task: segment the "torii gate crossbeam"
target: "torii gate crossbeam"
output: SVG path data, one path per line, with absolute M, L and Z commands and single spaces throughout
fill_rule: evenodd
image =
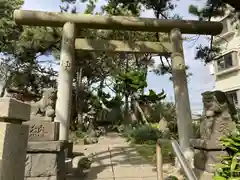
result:
M 150 18 L 143 18 L 123 16 L 107 16 L 79 14 L 47 12 L 38 11 L 20 10 L 14 10 L 14 19 L 16 23 L 21 25 L 38 26 L 61 27 L 67 22 L 71 22 L 76 24 L 76 26 L 81 28 L 100 29 L 127 30 L 134 31 L 159 32 L 164 32 L 169 33 L 172 29 L 176 28 L 180 30 L 184 34 L 192 34 L 215 35 L 220 34 L 223 28 L 222 23 L 218 22 L 195 21 L 189 20 L 170 20 Z

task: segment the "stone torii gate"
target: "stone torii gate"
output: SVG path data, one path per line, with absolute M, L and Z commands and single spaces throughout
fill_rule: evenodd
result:
M 150 18 L 141 18 L 121 16 L 103 16 L 85 15 L 66 13 L 58 13 L 34 11 L 15 10 L 14 15 L 15 22 L 20 25 L 39 26 L 63 27 L 60 63 L 60 68 L 58 80 L 58 90 L 56 106 L 56 116 L 55 121 L 60 122 L 60 131 L 59 140 L 68 140 L 69 130 L 71 101 L 72 95 L 72 87 L 75 58 L 75 50 L 102 51 L 127 52 L 145 52 L 171 55 L 173 83 L 174 88 L 179 136 L 180 145 L 183 151 L 186 152 L 190 149 L 189 140 L 191 138 L 192 130 L 192 122 L 189 98 L 186 75 L 185 66 L 182 43 L 182 37 L 181 33 L 188 34 L 215 35 L 220 34 L 223 28 L 222 24 L 218 22 L 204 22 L 194 21 L 172 20 L 162 20 Z M 100 40 L 76 39 L 78 30 L 82 28 L 99 29 L 126 30 L 135 31 L 160 32 L 169 33 L 170 41 L 164 42 L 149 42 L 139 41 L 135 42 L 110 40 Z

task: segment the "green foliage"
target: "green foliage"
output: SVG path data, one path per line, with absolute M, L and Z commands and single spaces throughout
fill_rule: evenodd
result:
M 174 0 L 134 0 L 130 2 L 127 0 L 108 0 L 108 4 L 111 11 L 108 10 L 108 12 L 111 12 L 111 15 L 126 15 L 139 16 L 140 12 L 144 9 L 153 10 L 155 17 L 159 19 L 181 19 L 181 17 L 177 14 L 173 13 L 173 11 L 176 6 L 176 5 Z M 131 36 L 134 40 L 138 40 L 138 37 L 145 37 L 144 40 L 150 41 L 163 41 L 168 40 L 168 37 L 166 33 L 160 33 L 156 32 L 152 33 L 141 33 L 139 36 L 139 33 L 134 32 L 130 34 L 137 34 L 137 36 Z M 163 61 L 163 58 L 164 57 L 160 56 L 161 61 L 158 66 L 154 67 L 152 71 L 159 75 L 170 74 L 172 73 L 171 63 L 170 63 L 168 58 L 165 58 L 167 62 L 167 66 Z M 127 12 L 129 13 L 122 13 L 123 11 Z M 119 36 L 122 37 L 124 36 Z
M 159 123 L 151 123 L 149 124 L 152 128 L 157 129 L 159 129 L 160 125 L 159 127 Z
M 205 7 L 200 8 L 196 6 L 192 5 L 189 6 L 189 13 L 198 17 L 200 21 L 209 21 L 214 17 L 221 17 L 225 16 L 226 10 L 229 9 L 229 6 L 227 6 L 226 1 L 222 0 L 207 0 L 204 6 Z M 217 54 L 218 55 L 220 51 L 220 48 L 213 44 L 213 37 L 211 37 L 211 39 L 209 43 L 209 46 L 205 46 L 199 45 L 197 47 L 197 53 L 195 57 L 197 59 L 201 60 L 206 63 L 213 61 Z M 233 10 L 232 9 L 229 15 L 229 18 L 231 18 L 233 22 L 237 20 L 239 20 L 239 15 Z
M 240 130 L 238 127 L 236 130 L 232 131 L 229 135 L 224 137 L 220 140 L 223 145 L 228 153 L 229 155 L 225 157 L 221 157 L 221 164 L 217 165 L 217 168 L 215 173 L 214 180 L 230 180 L 239 179 L 240 177 L 240 134 Z
M 120 113 L 123 106 L 123 98 L 125 98 L 125 105 L 134 101 L 139 101 L 140 104 L 151 105 L 151 106 L 165 98 L 164 91 L 158 94 L 151 90 L 148 95 L 143 95 L 144 90 L 147 86 L 146 78 L 149 66 L 153 65 L 152 54 L 128 54 L 123 53 L 117 54 L 93 52 L 87 53 L 76 54 L 76 59 L 81 59 L 81 61 L 77 61 L 76 68 L 78 72 L 82 68 L 82 76 L 79 80 L 76 74 L 75 79 L 75 83 L 81 85 L 76 85 L 75 89 L 86 87 L 87 95 L 76 92 L 77 96 L 81 96 L 84 98 L 77 98 L 76 104 L 80 104 L 79 99 L 87 105 L 84 108 L 81 103 L 81 110 L 77 113 L 87 113 L 92 109 L 96 120 L 101 115 L 108 111 L 118 108 Z M 13 86 L 26 91 L 30 90 L 40 94 L 43 87 L 56 87 L 56 72 L 53 70 L 52 65 L 59 65 L 59 63 L 48 59 L 44 61 L 40 58 L 43 54 L 47 57 L 52 55 L 59 60 L 59 55 L 61 36 L 61 28 L 16 26 L 12 19 L 13 10 L 18 9 L 23 3 L 23 1 L 18 0 L 6 1 L 4 4 L 0 3 L 4 13 L 0 20 L 0 52 L 4 53 L 6 58 L 4 63 L 10 73 L 7 86 L 9 87 Z M 139 16 L 141 11 L 141 3 L 149 9 L 154 9 L 155 13 L 160 14 L 164 11 L 172 10 L 174 7 L 170 0 L 160 1 L 135 1 L 128 6 L 125 2 L 121 3 L 114 0 L 109 0 L 107 4 L 103 6 L 101 14 L 114 15 L 118 15 Z M 149 33 L 124 31 L 98 30 L 86 30 L 84 28 L 81 32 L 82 37 L 101 39 L 140 40 L 156 40 L 156 33 Z M 60 10 L 77 13 L 78 5 L 75 0 L 62 0 L 63 4 Z M 80 2 L 87 2 L 87 7 L 84 13 L 91 14 L 99 14 L 95 11 L 97 0 L 83 0 Z M 105 93 L 103 89 L 112 85 L 116 93 L 116 97 L 110 97 L 109 93 Z M 99 82 L 102 84 L 93 90 L 91 87 Z M 111 79 L 111 85 L 106 84 L 108 79 Z M 87 82 L 82 82 L 83 77 Z M 93 93 L 97 88 L 97 94 Z M 129 111 L 133 109 L 125 108 Z M 43 67 L 47 64 L 48 68 Z
M 168 123 L 168 127 L 169 125 L 170 132 L 177 135 L 177 117 L 174 103 L 168 102 L 159 102 L 154 104 L 153 104 L 152 108 L 152 112 L 150 117 L 149 122 L 156 122 L 158 123 L 163 117 Z
M 179 179 L 175 176 L 168 176 L 167 179 L 170 180 L 177 180 Z
M 222 16 L 226 13 L 225 12 L 226 4 L 221 0 L 207 0 L 204 7 L 202 8 L 198 8 L 197 6 L 191 5 L 189 7 L 189 13 L 193 14 L 194 15 L 199 17 L 199 20 L 209 20 L 211 17 Z
M 156 144 L 154 143 L 152 144 L 132 144 L 132 145 L 140 155 L 146 159 L 147 161 L 151 163 L 155 166 L 156 164 Z M 174 161 L 174 153 L 172 149 L 171 144 L 170 142 L 163 142 L 165 143 L 161 143 L 162 155 L 163 159 L 163 163 L 173 163 Z
M 148 125 L 140 125 L 142 126 L 138 126 L 132 129 L 127 129 L 125 132 L 125 136 L 127 136 L 128 140 L 129 140 L 133 143 L 138 144 L 155 144 L 158 139 L 162 137 L 162 133 L 156 128 Z
M 147 160 L 155 165 L 156 163 L 156 143 L 158 139 L 162 137 L 162 133 L 157 129 L 157 125 L 155 124 L 151 124 L 149 125 L 144 125 L 135 127 L 131 127 L 129 126 L 124 128 L 123 134 L 140 155 L 144 157 Z M 174 160 L 174 153 L 172 149 L 171 144 L 170 142 L 164 142 L 160 144 L 162 145 L 161 146 L 163 157 L 163 162 L 166 163 L 172 163 Z
M 135 7 L 133 8 L 132 9 L 127 6 L 126 6 L 123 4 L 121 4 L 114 0 L 108 0 L 108 1 L 107 5 L 106 5 L 102 7 L 102 11 L 109 13 L 107 14 L 116 15 L 128 15 L 139 16 L 140 14 L 141 7 L 138 5 L 134 5 L 134 3 L 129 3 L 131 7 Z
M 121 107 L 123 105 L 123 101 L 122 101 L 120 96 L 116 96 L 114 97 L 113 97 L 108 101 L 105 100 L 104 103 L 108 108 Z
M 237 118 L 236 118 L 239 123 L 240 121 L 240 108 L 236 108 L 237 114 Z
M 85 11 L 85 14 L 92 14 L 94 11 L 96 7 L 97 0 L 89 0 Z
M 146 78 L 147 76 L 149 66 L 153 66 L 154 62 L 151 54 L 119 53 L 114 54 L 107 52 L 103 53 L 96 52 L 89 54 L 86 53 L 84 57 L 78 56 L 80 60 L 78 66 L 82 67 L 82 76 L 87 79 L 87 86 L 89 87 L 100 82 L 101 85 L 97 87 L 94 91 L 97 89 L 97 97 L 92 98 L 88 103 L 93 104 L 93 108 L 97 108 L 95 112 L 105 111 L 104 107 L 107 107 L 109 112 L 118 109 L 122 117 L 117 119 L 127 120 L 132 119 L 127 122 L 132 123 L 144 121 L 145 123 L 144 112 L 141 112 L 142 105 L 147 106 L 151 106 L 165 98 L 164 91 L 158 94 L 152 91 L 150 91 L 149 95 L 144 95 L 144 90 L 147 86 Z M 87 9 L 84 13 L 93 14 L 110 15 L 139 16 L 141 11 L 141 3 L 148 8 L 152 8 L 155 2 L 139 2 L 135 1 L 128 4 L 113 0 L 108 0 L 106 4 L 101 7 L 102 12 L 96 12 L 95 9 L 97 0 L 90 0 L 85 2 L 87 3 Z M 168 39 L 168 36 L 156 33 L 152 33 L 110 30 L 84 30 L 83 28 L 81 37 L 100 39 L 133 40 L 150 41 L 155 41 L 161 39 Z M 167 11 L 173 8 L 170 0 L 165 1 L 156 1 L 156 3 L 160 3 L 157 8 L 154 9 L 157 11 Z M 72 0 L 64 0 L 65 11 L 71 12 L 71 9 L 78 9 L 76 1 Z M 109 97 L 109 95 L 103 91 L 107 88 L 111 90 L 117 95 L 114 97 Z M 133 7 L 132 9 L 128 7 Z
M 149 89 L 149 94 L 147 95 L 143 94 L 145 95 L 140 95 L 139 100 L 140 103 L 145 104 L 149 104 L 158 103 L 162 100 L 166 98 L 166 95 L 163 89 L 158 95 L 155 91 L 151 89 L 150 91 Z
M 156 17 L 159 18 L 160 14 L 164 18 L 168 17 L 167 11 L 172 11 L 175 7 L 175 6 L 172 0 L 132 0 L 130 4 L 128 0 L 109 0 L 111 3 L 116 5 L 117 6 L 119 4 L 123 4 L 124 6 L 124 7 L 128 8 L 131 12 L 136 13 L 140 5 L 142 5 L 147 9 L 151 9 L 153 10 Z
M 82 128 L 78 128 L 77 130 L 73 131 L 70 132 L 70 140 L 72 140 L 74 144 L 77 144 L 83 142 L 84 137 L 86 136 L 86 132 L 84 132 L 80 129 Z
M 196 59 L 198 59 L 204 61 L 205 63 L 209 63 L 210 62 L 219 54 L 220 50 L 220 48 L 215 46 L 214 46 L 211 48 L 207 47 L 209 46 L 204 46 L 200 45 L 198 46 L 197 47 L 197 52 L 195 58 Z
M 47 60 L 43 62 L 38 59 L 41 55 L 50 55 L 53 51 L 57 51 L 60 45 L 59 41 L 60 37 L 60 33 L 59 29 L 55 28 L 33 27 L 35 28 L 27 27 L 17 26 L 13 20 L 13 10 L 20 8 L 23 3 L 23 0 L 13 0 L 11 1 L 4 1 L 1 7 L 0 30 L 0 51 L 2 56 L 1 61 L 2 68 L 0 74 L 1 78 L 4 83 L 5 80 L 4 88 L 12 87 L 22 91 L 30 91 L 37 94 L 41 93 L 41 89 L 45 87 L 54 87 L 56 84 L 56 73 L 52 67 L 53 61 Z M 7 76 L 4 74 L 8 74 Z
M 121 72 L 118 74 L 117 73 L 116 79 L 117 83 L 115 87 L 115 90 L 119 92 L 124 92 L 124 91 L 126 88 L 129 93 L 129 94 L 133 94 L 134 92 L 138 92 L 138 91 L 143 89 L 148 86 L 147 85 L 145 74 L 142 72 L 134 70 L 130 71 L 125 73 Z
M 102 108 L 102 106 L 98 96 L 93 94 L 94 93 L 88 93 L 87 96 L 88 101 L 89 101 L 96 111 L 97 110 L 101 110 Z
M 15 49 L 14 45 L 14 41 L 18 38 L 21 33 L 22 29 L 21 27 L 17 26 L 16 25 L 13 21 L 13 14 L 12 14 L 15 9 L 19 9 L 23 3 L 25 1 L 21 0 L 17 0 L 7 1 L 8 0 L 4 1 L 1 7 L 1 11 L 0 26 L 0 52 L 5 54 L 6 55 L 11 54 L 13 53 Z

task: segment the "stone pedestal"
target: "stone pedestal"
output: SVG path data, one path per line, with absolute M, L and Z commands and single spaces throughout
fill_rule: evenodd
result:
M 25 180 L 65 180 L 66 176 L 65 159 L 66 155 L 65 154 L 68 144 L 64 141 L 58 141 L 59 133 L 59 122 L 54 122 L 43 120 L 40 116 L 38 121 L 36 116 L 34 120 L 24 123 L 29 125 L 29 132 L 28 141 L 27 156 L 25 168 Z
M 215 165 L 221 163 L 220 160 L 222 160 L 218 157 L 223 156 L 227 156 L 227 152 L 223 150 L 223 146 L 222 148 L 218 142 L 218 144 L 212 143 L 214 142 L 198 139 L 194 139 L 192 140 L 191 141 L 191 145 L 192 144 L 195 150 L 194 161 L 194 167 L 199 170 L 206 171 L 209 173 L 214 173 L 216 168 L 215 169 Z
M 198 180 L 213 180 L 214 173 L 211 173 L 197 169 L 193 169 L 194 172 Z
M 27 121 L 30 117 L 30 107 L 28 104 L 9 98 L 0 98 L 0 156 L 0 180 L 24 180 L 24 173 L 26 153 L 28 137 L 28 125 L 22 125 L 22 121 Z
M 65 143 L 62 141 L 40 141 L 38 142 L 29 142 L 28 145 L 27 152 L 27 156 L 25 168 L 25 180 L 65 180 L 66 175 L 65 166 L 65 155 L 64 151 L 65 147 Z
M 191 139 L 190 142 L 193 147 L 195 151 L 194 160 L 194 164 L 195 168 L 211 173 L 214 172 L 216 168 L 215 165 L 221 162 L 220 156 L 226 156 L 228 155 L 226 151 L 225 152 L 223 147 L 220 142 L 220 138 L 228 134 L 236 128 L 236 123 L 235 125 L 237 112 L 233 104 L 229 102 L 225 93 L 220 91 L 216 91 L 210 92 L 207 91 L 202 94 L 203 98 L 204 110 L 203 114 L 204 118 L 200 125 L 200 139 Z

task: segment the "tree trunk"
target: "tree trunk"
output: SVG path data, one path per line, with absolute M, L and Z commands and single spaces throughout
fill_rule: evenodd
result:
M 140 113 L 142 118 L 143 122 L 148 125 L 149 124 L 145 115 L 137 100 L 134 100 L 135 104 L 135 105 Z
M 125 94 L 124 92 L 125 96 L 125 114 L 124 112 L 125 116 L 125 122 L 126 122 L 130 123 L 128 122 L 130 118 L 129 114 L 130 116 L 129 111 L 129 89 L 128 84 L 125 84 L 126 88 L 125 86 Z M 129 70 L 129 61 L 127 57 L 126 60 L 125 72 L 126 74 Z
M 145 115 L 145 117 L 149 118 L 151 115 L 151 106 L 147 104 L 141 104 L 140 106 L 143 111 Z
M 0 97 L 3 97 L 5 95 L 5 91 L 7 87 L 7 83 L 6 80 L 2 88 L 1 92 Z
M 128 118 L 129 104 L 129 99 L 128 101 L 129 98 L 127 92 L 125 95 L 125 111 L 124 109 L 125 114 L 124 112 L 126 118 Z
M 133 100 L 131 99 L 130 115 L 130 119 L 132 124 L 134 124 L 138 123 L 137 113 L 137 109 Z
M 80 91 L 84 90 L 83 89 L 82 84 L 82 73 L 83 69 L 82 67 L 80 68 L 79 69 L 77 73 L 76 89 L 76 105 L 77 115 L 78 125 L 80 125 L 80 127 L 83 123 L 83 117 L 82 110 L 83 102 L 82 104 L 83 99 L 80 99 L 79 95 Z
M 0 97 L 3 97 L 5 94 L 5 92 L 10 82 L 10 78 L 11 80 L 10 75 L 10 71 L 7 70 L 5 75 L 4 76 L 4 82 L 1 93 L 0 92 Z

